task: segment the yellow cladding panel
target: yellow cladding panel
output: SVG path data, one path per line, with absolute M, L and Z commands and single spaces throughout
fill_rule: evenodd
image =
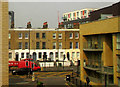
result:
M 119 27 L 119 21 L 120 17 L 115 17 L 111 18 L 103 20 L 96 21 L 84 24 L 81 24 L 80 27 L 81 31 L 80 29 L 82 35 L 86 35 L 99 34 L 112 33 L 120 31 L 118 27 Z

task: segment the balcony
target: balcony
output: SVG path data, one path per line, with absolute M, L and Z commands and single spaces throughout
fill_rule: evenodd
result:
M 96 42 L 98 41 L 94 42 L 96 41 L 86 41 L 88 42 L 84 42 L 83 46 L 83 50 L 86 51 L 103 51 L 103 44 L 100 42 Z
M 113 74 L 113 67 L 110 67 L 104 66 L 104 71 L 103 69 L 104 73 L 110 74 Z
M 94 70 L 96 71 L 101 69 L 101 61 L 99 60 L 88 60 L 85 65 L 85 63 L 84 62 L 84 67 L 85 69 Z
M 64 21 L 67 20 L 67 17 L 62 17 L 62 18 Z
M 88 79 L 89 78 L 91 82 L 100 83 L 102 83 L 102 80 L 99 78 L 91 76 L 88 76 Z M 84 78 L 85 80 L 87 76 L 85 75 L 84 74 Z
M 103 68 L 102 66 L 102 71 L 96 71 L 103 74 L 112 75 L 113 75 L 113 67 L 105 66 Z

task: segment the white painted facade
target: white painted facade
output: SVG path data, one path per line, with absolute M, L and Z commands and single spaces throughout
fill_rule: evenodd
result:
M 84 9 L 78 10 L 70 12 L 65 13 L 64 12 L 63 17 L 67 18 L 67 21 L 76 20 L 77 19 L 88 18 L 90 13 L 91 12 L 95 10 L 96 10 L 98 9 L 86 8 Z

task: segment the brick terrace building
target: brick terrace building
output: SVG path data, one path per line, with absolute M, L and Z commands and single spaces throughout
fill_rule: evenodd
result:
M 29 58 L 29 30 L 30 32 L 30 54 L 34 60 L 44 61 L 43 60 L 43 55 L 46 54 L 47 56 L 47 60 L 56 61 L 61 61 L 63 60 L 63 56 L 65 53 L 66 57 L 65 61 L 70 60 L 72 60 L 74 64 L 78 60 L 79 60 L 80 55 L 80 51 L 79 40 L 80 39 L 79 34 L 79 29 L 29 29 L 9 29 L 9 60 L 15 60 L 19 61 L 20 59 Z

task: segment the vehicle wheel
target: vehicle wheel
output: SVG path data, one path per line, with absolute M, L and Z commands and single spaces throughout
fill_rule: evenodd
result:
M 17 74 L 13 71 L 12 70 L 12 75 L 16 75 Z

